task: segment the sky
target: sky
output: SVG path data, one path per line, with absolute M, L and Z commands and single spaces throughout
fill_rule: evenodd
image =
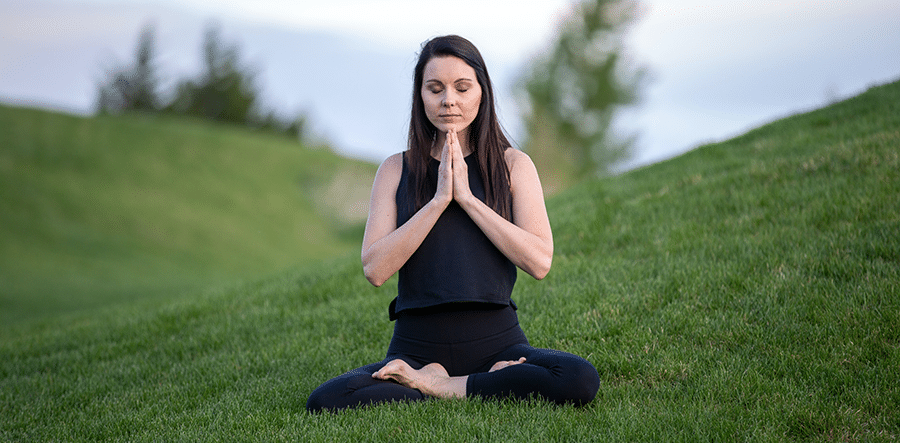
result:
M 255 67 L 266 104 L 288 114 L 307 113 L 315 131 L 346 155 L 378 162 L 404 148 L 409 109 L 412 70 L 420 44 L 431 37 L 451 33 L 463 35 L 481 49 L 497 89 L 501 120 L 514 142 L 523 141 L 522 98 L 515 85 L 529 64 L 549 47 L 560 25 L 572 15 L 572 0 L 459 0 L 452 2 L 421 0 L 334 0 L 313 2 L 286 0 L 161 0 L 140 2 L 129 0 L 15 0 L 0 2 L 0 102 L 86 114 L 92 113 L 97 85 L 106 71 L 132 60 L 140 30 L 149 23 L 155 28 L 159 68 L 166 82 L 197 74 L 203 30 L 217 22 L 226 40 L 238 44 L 244 60 Z M 627 64 L 647 73 L 638 104 L 621 113 L 615 123 L 621 136 L 635 136 L 635 156 L 622 167 L 635 167 L 669 158 L 708 142 L 724 140 L 772 120 L 855 95 L 872 86 L 900 79 L 900 2 L 893 0 L 811 1 L 719 0 L 644 0 L 638 3 L 636 18 L 623 35 Z

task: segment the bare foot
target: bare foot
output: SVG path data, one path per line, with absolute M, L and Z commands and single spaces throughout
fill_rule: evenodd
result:
M 520 364 L 526 361 L 526 357 L 521 357 L 517 360 L 513 361 L 500 361 L 494 364 L 488 372 L 492 372 L 500 370 L 510 366 Z
M 394 381 L 408 387 L 411 387 L 417 389 L 413 384 L 417 377 L 416 371 L 404 361 L 399 359 L 396 359 L 391 361 L 379 370 L 372 374 L 372 377 L 377 379 Z
M 455 397 L 465 397 L 465 384 L 467 377 L 450 377 L 445 368 L 438 363 L 431 363 L 418 370 L 414 369 L 401 359 L 396 359 L 391 361 L 378 371 L 372 374 L 373 379 L 391 380 L 411 388 L 416 389 L 427 395 L 444 398 Z

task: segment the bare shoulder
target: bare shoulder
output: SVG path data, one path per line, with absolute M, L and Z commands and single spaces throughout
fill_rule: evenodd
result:
M 504 153 L 506 162 L 509 169 L 511 178 L 514 180 L 517 176 L 521 176 L 523 174 L 529 175 L 536 174 L 536 169 L 530 156 L 521 150 L 510 147 Z
M 518 149 L 512 147 L 508 147 L 504 152 L 505 159 L 511 168 L 517 161 L 524 161 L 531 162 L 530 157 L 524 152 Z
M 398 152 L 390 156 L 383 161 L 380 168 L 391 170 L 395 169 L 399 170 L 402 166 L 404 152 Z
M 378 170 L 377 175 L 386 178 L 396 179 L 399 180 L 402 171 L 403 151 L 390 156 L 382 162 Z

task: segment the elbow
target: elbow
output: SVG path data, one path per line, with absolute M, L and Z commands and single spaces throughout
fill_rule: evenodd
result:
M 370 284 L 371 284 L 375 287 L 379 287 L 383 285 L 385 281 L 387 280 L 368 275 L 366 275 L 366 278 Z
M 386 279 L 381 277 L 377 272 L 369 254 L 368 255 L 364 249 L 361 259 L 363 267 L 363 272 L 366 279 L 369 283 L 376 287 L 383 285 Z
M 380 275 L 376 271 L 372 270 L 370 266 L 366 266 L 364 265 L 363 269 L 366 280 L 375 287 L 379 287 L 383 285 L 387 279 Z
M 376 287 L 382 286 L 391 275 L 386 275 L 382 272 L 378 272 L 373 264 L 367 263 L 364 259 L 363 266 L 363 272 L 366 279 L 369 283 Z
M 552 254 L 544 257 L 537 261 L 528 272 L 533 277 L 537 280 L 543 280 L 549 272 L 552 264 Z
M 554 249 L 552 239 L 550 239 L 540 249 L 540 253 L 536 256 L 531 269 L 527 272 L 537 280 L 543 280 L 547 275 L 551 269 Z
M 539 269 L 534 270 L 536 271 L 531 275 L 537 280 L 542 280 L 546 277 L 549 272 L 550 268 L 548 265 L 547 267 L 543 267 Z

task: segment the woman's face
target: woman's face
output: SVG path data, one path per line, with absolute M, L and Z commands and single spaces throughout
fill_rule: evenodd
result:
M 461 59 L 453 56 L 441 56 L 430 59 L 424 68 L 421 95 L 424 105 L 425 112 L 430 122 L 440 131 L 446 133 L 449 129 L 454 129 L 458 132 L 464 132 L 474 120 L 478 113 L 481 102 L 482 90 L 477 80 L 475 70 Z

